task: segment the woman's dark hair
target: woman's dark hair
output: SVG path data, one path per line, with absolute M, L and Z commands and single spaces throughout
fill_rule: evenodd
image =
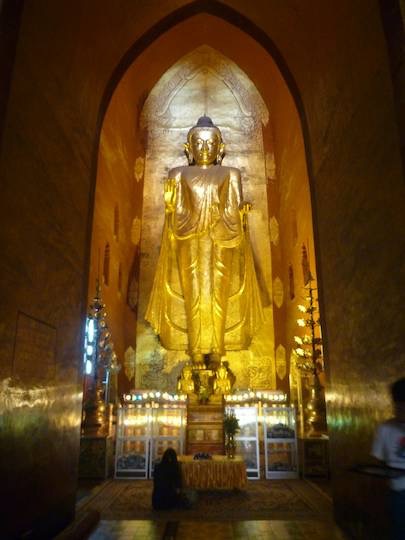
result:
M 391 386 L 391 392 L 392 398 L 394 402 L 405 402 L 405 377 L 394 382 Z
M 177 463 L 177 456 L 176 451 L 172 448 L 167 448 L 164 453 L 162 457 L 161 462 L 163 464 L 173 463 Z

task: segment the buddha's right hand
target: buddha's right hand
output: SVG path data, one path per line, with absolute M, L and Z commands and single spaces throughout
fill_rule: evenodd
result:
M 170 213 L 174 212 L 176 199 L 176 181 L 174 178 L 170 178 L 165 181 L 164 186 L 164 195 L 165 207 L 166 213 Z
M 246 230 L 248 225 L 248 214 L 251 210 L 252 209 L 252 205 L 249 201 L 245 201 L 241 203 L 239 208 L 240 212 L 243 229 Z

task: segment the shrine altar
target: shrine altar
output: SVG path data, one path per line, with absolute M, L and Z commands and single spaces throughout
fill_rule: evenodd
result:
M 242 456 L 238 455 L 231 459 L 221 455 L 213 455 L 212 459 L 196 460 L 190 454 L 177 457 L 181 467 L 182 483 L 183 488 L 189 488 L 203 490 L 210 490 L 223 489 L 227 490 L 236 489 L 242 489 L 246 487 L 247 479 L 246 466 Z

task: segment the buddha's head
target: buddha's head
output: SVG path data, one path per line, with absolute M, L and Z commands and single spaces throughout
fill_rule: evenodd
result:
M 187 142 L 184 146 L 190 164 L 197 164 L 198 166 L 207 167 L 213 164 L 220 164 L 224 153 L 224 145 L 221 133 L 218 127 L 214 125 L 211 119 L 206 116 L 201 116 L 198 121 L 197 124 L 190 129 L 187 136 Z
M 223 363 L 222 362 L 217 371 L 218 378 L 224 379 L 227 378 L 227 369 Z

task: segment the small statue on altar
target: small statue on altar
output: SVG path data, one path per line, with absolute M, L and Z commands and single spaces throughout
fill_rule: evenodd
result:
M 225 360 L 223 360 L 222 363 L 227 370 L 227 372 L 228 378 L 230 382 L 231 388 L 232 389 L 236 381 L 236 377 L 229 365 L 229 362 Z
M 227 367 L 222 362 L 216 372 L 216 377 L 214 381 L 214 394 L 229 394 L 231 390 L 232 386 Z
M 179 378 L 177 386 L 179 393 L 188 395 L 194 393 L 195 389 L 194 382 L 192 376 L 193 375 L 191 366 L 187 364 L 182 369 L 180 380 Z
M 162 344 L 167 350 L 184 351 L 190 355 L 194 368 L 203 370 L 207 359 L 209 369 L 217 369 L 226 351 L 247 349 L 263 320 L 262 308 L 249 237 L 247 215 L 252 205 L 243 201 L 240 169 L 223 166 L 224 145 L 221 132 L 208 116 L 203 116 L 188 132 L 185 149 L 190 165 L 173 168 L 164 184 L 165 220 L 161 248 L 151 295 L 145 317 L 159 337 Z

